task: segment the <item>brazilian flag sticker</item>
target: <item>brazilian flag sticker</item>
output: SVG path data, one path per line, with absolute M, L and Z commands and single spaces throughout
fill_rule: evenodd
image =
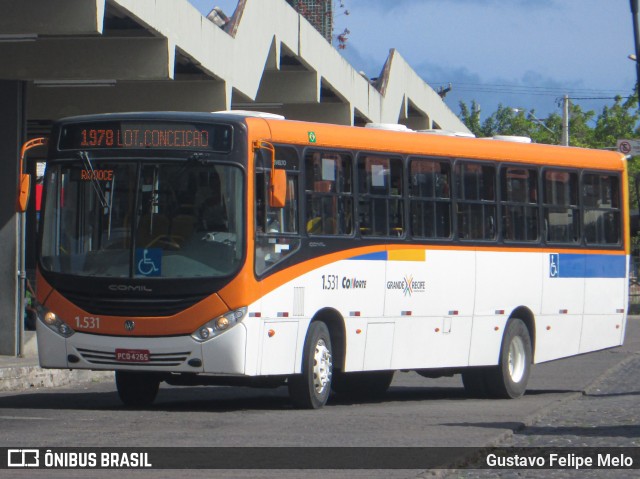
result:
M 316 143 L 316 139 L 317 140 L 315 132 L 311 131 L 309 131 L 308 134 L 308 139 L 309 143 Z

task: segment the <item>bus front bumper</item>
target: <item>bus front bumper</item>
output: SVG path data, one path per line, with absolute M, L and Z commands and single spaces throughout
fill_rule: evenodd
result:
M 66 339 L 38 321 L 37 327 L 38 349 L 40 366 L 44 368 L 106 370 L 129 370 L 186 373 L 205 373 L 227 375 L 244 375 L 247 334 L 245 325 L 239 324 L 220 335 L 203 343 L 199 343 L 189 336 L 157 337 L 118 337 L 76 332 Z

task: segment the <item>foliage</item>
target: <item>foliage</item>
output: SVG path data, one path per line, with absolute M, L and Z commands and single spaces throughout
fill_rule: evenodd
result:
M 626 98 L 616 97 L 612 106 L 605 106 L 599 116 L 593 111 L 583 111 L 580 105 L 570 100 L 569 115 L 569 142 L 571 146 L 594 148 L 615 148 L 617 139 L 625 138 L 629 139 L 640 138 L 640 129 L 637 125 L 640 120 L 640 113 L 636 108 L 638 104 L 637 94 Z M 471 109 L 464 102 L 460 102 L 460 118 L 476 137 L 488 137 L 499 135 L 529 136 L 535 143 L 559 144 L 562 134 L 562 116 L 556 112 L 543 119 L 537 117 L 534 110 L 525 110 L 502 105 L 482 122 L 480 118 L 480 111 L 476 102 L 472 100 Z
M 614 105 L 610 107 L 604 106 L 602 114 L 598 117 L 594 133 L 594 140 L 593 147 L 602 148 L 616 143 L 617 139 L 626 138 L 638 138 L 640 135 L 640 131 L 636 126 L 640 117 L 640 115 L 636 108 L 638 103 L 638 99 L 635 95 L 623 100 L 620 96 L 616 97 Z M 629 110 L 636 110 L 632 115 Z

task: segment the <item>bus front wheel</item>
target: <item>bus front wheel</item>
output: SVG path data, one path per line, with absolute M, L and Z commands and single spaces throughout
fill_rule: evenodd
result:
M 115 371 L 115 380 L 118 393 L 120 399 L 126 406 L 133 407 L 145 407 L 151 405 L 154 401 L 157 395 L 159 389 L 160 381 L 156 375 L 148 373 L 139 373 L 127 371 Z
M 507 399 L 520 397 L 525 393 L 530 373 L 532 361 L 532 348 L 530 335 L 528 329 L 522 320 L 513 317 L 507 324 L 503 338 L 498 366 L 487 370 L 485 374 L 485 384 L 490 397 Z
M 326 403 L 330 395 L 333 370 L 331 341 L 329 331 L 325 323 L 317 321 L 310 324 L 305 341 L 303 353 L 302 374 L 293 375 L 288 378 L 289 395 L 294 406 L 301 409 L 317 409 L 323 407 Z

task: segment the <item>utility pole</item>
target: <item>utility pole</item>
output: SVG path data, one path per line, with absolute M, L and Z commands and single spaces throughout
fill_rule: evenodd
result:
M 563 102 L 562 127 L 561 145 L 569 146 L 569 99 L 568 95 L 564 95 Z

